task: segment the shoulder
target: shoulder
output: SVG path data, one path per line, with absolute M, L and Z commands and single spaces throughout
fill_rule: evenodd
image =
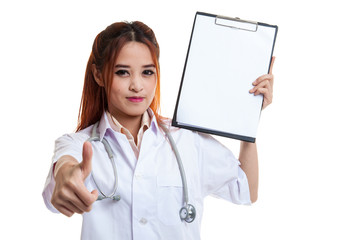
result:
M 179 137 L 184 138 L 184 137 L 197 138 L 199 134 L 197 131 L 195 131 L 183 128 L 180 128 L 172 125 L 172 120 L 170 119 L 166 119 L 164 122 L 165 125 L 170 132 L 173 136 L 179 138 Z
M 171 119 L 167 119 L 166 124 L 166 125 L 170 131 L 170 132 L 174 138 L 181 142 L 184 141 L 188 143 L 193 143 L 197 145 L 199 147 L 207 147 L 224 148 L 225 146 L 210 134 L 200 132 L 193 130 L 183 128 L 175 127 L 171 125 Z
M 83 144 L 89 137 L 90 135 L 91 127 L 90 127 L 83 130 L 73 133 L 72 133 L 65 134 L 56 139 L 55 144 L 54 154 L 53 158 L 53 162 L 57 161 L 61 156 L 66 155 L 70 155 L 72 156 L 80 162 L 82 154 L 82 150 Z
M 55 142 L 56 146 L 60 145 L 77 144 L 81 144 L 81 145 L 90 137 L 90 133 L 92 126 L 88 126 L 90 127 L 84 129 L 77 132 L 64 134 L 58 138 L 57 138 Z
M 201 148 L 218 150 L 220 149 L 224 151 L 228 150 L 226 146 L 224 145 L 218 140 L 211 135 L 209 134 L 183 128 L 172 126 L 172 119 L 168 118 L 164 118 L 166 119 L 162 119 L 162 123 L 170 132 L 173 137 L 178 143 L 183 142 L 187 144 L 194 144 L 198 147 Z

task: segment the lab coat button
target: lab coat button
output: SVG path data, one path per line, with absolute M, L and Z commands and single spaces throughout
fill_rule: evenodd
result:
M 147 224 L 148 220 L 147 222 L 147 219 L 143 218 L 141 218 L 139 222 L 144 225 Z

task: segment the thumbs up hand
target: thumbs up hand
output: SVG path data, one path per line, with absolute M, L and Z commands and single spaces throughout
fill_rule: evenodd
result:
M 97 190 L 89 192 L 85 186 L 84 181 L 90 175 L 92 167 L 92 147 L 90 142 L 85 142 L 83 145 L 82 162 L 80 163 L 73 157 L 69 155 L 62 156 L 57 162 L 54 170 L 55 182 L 55 186 L 52 197 L 51 202 L 56 209 L 63 214 L 69 217 L 76 213 L 82 214 L 82 213 L 91 211 L 92 204 L 96 201 L 98 194 Z

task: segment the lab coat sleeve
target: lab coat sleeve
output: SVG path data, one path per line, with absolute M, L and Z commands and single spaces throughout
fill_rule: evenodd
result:
M 47 208 L 51 211 L 55 213 L 59 213 L 57 210 L 51 203 L 52 194 L 55 186 L 55 180 L 53 174 L 53 167 L 60 157 L 66 155 L 71 155 L 80 162 L 82 154 L 82 141 L 76 138 L 74 134 L 68 134 L 58 138 L 55 142 L 55 148 L 54 153 L 48 175 L 45 184 L 42 194 L 44 202 Z
M 210 195 L 221 198 L 236 204 L 245 204 L 249 205 L 251 204 L 249 187 L 246 175 L 240 167 L 240 162 L 231 151 L 211 136 L 199 133 L 199 148 L 200 150 L 199 155 L 201 167 L 201 173 L 202 191 L 203 197 Z

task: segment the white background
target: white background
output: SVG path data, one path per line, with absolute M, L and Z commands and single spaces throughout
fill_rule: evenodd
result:
M 260 161 L 260 185 L 258 202 L 251 206 L 237 206 L 218 199 L 206 198 L 202 230 L 202 239 L 360 239 L 360 187 L 359 94 L 360 39 L 358 6 L 355 1 L 309 0 L 298 1 L 238 0 L 206 1 L 67 1 L 1 1 L 0 6 L 0 74 L 1 81 L 0 108 L 1 143 L 0 180 L 1 197 L 0 214 L 2 221 L 0 239 L 80 239 L 81 215 L 69 218 L 49 212 L 43 203 L 41 193 L 50 165 L 55 138 L 75 129 L 86 63 L 96 34 L 115 21 L 130 20 L 140 20 L 152 27 L 156 34 L 161 47 L 162 95 L 162 115 L 172 117 L 195 13 L 201 11 L 279 25 L 279 30 L 274 54 L 277 58 L 273 71 L 275 76 L 274 101 L 262 114 L 257 141 Z M 238 141 L 220 139 L 238 154 Z

